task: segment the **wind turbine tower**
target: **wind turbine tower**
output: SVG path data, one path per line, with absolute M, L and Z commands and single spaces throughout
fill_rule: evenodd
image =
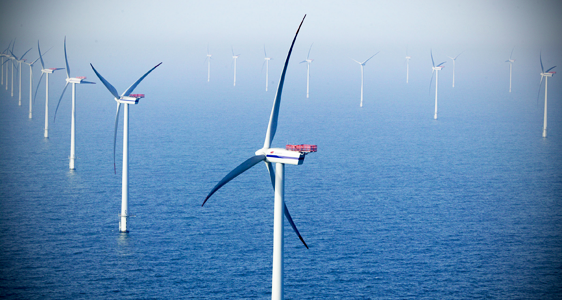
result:
M 435 110 L 434 119 L 437 120 L 438 104 L 438 72 L 444 68 L 443 64 L 446 62 L 443 62 L 435 66 L 432 54 L 432 50 L 430 53 L 431 53 L 432 65 L 433 65 L 432 70 L 432 77 L 430 81 L 430 89 L 431 87 L 431 83 L 433 76 L 434 72 L 435 74 L 436 79 L 435 98 Z
M 409 60 L 412 58 L 409 56 L 404 57 L 406 58 L 407 69 L 406 80 L 407 78 L 406 82 L 409 83 Z
M 512 56 L 514 48 L 513 47 L 509 58 L 509 59 L 505 61 L 509 63 L 510 74 L 509 89 L 509 93 L 511 93 L 512 83 L 512 68 L 513 62 L 516 60 L 512 59 Z
M 548 78 L 552 77 L 557 72 L 550 71 L 556 67 L 557 66 L 554 66 L 544 71 L 544 69 L 542 61 L 542 53 L 541 53 L 540 57 L 541 71 L 542 69 L 541 76 L 541 86 L 543 77 L 545 80 L 545 92 L 544 111 L 544 115 L 543 130 L 542 137 L 545 138 L 547 137 L 547 98 L 548 82 Z M 540 86 L 539 88 L 539 93 L 540 91 Z
M 21 106 L 21 75 L 22 71 L 21 64 L 26 60 L 22 58 L 33 48 L 29 48 L 21 57 L 18 58 L 12 51 L 12 57 L 14 57 L 14 61 L 18 63 L 18 67 L 19 85 L 19 100 L 18 105 Z
M 310 65 L 314 60 L 309 58 L 311 49 L 313 44 L 311 44 L 311 45 L 308 52 L 306 60 L 299 62 L 302 63 L 307 63 L 307 98 L 309 98 L 309 88 L 310 70 Z
M 265 90 L 267 93 L 268 89 L 268 66 L 269 62 L 272 58 L 267 56 L 266 50 L 264 45 L 264 53 L 265 57 L 264 59 L 264 63 L 266 67 L 265 87 Z
M 123 152 L 122 175 L 122 201 L 119 228 L 120 233 L 127 233 L 128 206 L 128 157 L 129 143 L 128 145 L 129 127 L 129 105 L 136 105 L 142 97 L 143 99 L 145 94 L 131 94 L 140 82 L 152 71 L 162 63 L 160 63 L 152 68 L 120 95 L 119 96 L 116 89 L 96 71 L 92 64 L 90 64 L 95 73 L 112 95 L 117 103 L 117 108 L 114 131 L 114 171 L 115 169 L 115 152 L 116 138 L 120 108 L 121 104 L 124 104 L 124 114 L 123 137 Z
M 453 58 L 454 57 L 450 57 L 448 58 L 452 59 L 453 63 L 453 79 L 452 86 L 454 89 L 455 85 L 455 64 L 456 60 L 462 53 L 462 52 L 456 56 Z
M 285 177 L 284 172 L 285 164 L 298 165 L 302 164 L 307 153 L 316 152 L 317 149 L 315 145 L 288 145 L 284 148 L 271 148 L 271 143 L 274 137 L 276 131 L 283 85 L 291 53 L 299 31 L 304 20 L 303 18 L 296 33 L 286 58 L 279 82 L 269 122 L 263 147 L 255 152 L 255 156 L 249 158 L 229 173 L 215 186 L 204 200 L 203 205 L 214 193 L 228 182 L 260 162 L 264 162 L 269 173 L 268 177 L 271 181 L 274 187 L 274 230 L 273 253 L 272 280 L 272 299 L 283 299 L 284 293 L 283 276 L 283 247 L 284 243 L 283 234 L 283 225 L 284 221 L 283 214 L 287 218 L 293 229 L 305 246 L 308 247 L 302 238 L 290 215 L 284 200 L 284 181 Z M 275 163 L 275 171 L 273 168 L 273 163 Z
M 378 52 L 366 60 L 362 62 L 352 59 L 353 60 L 360 65 L 361 71 L 361 94 L 360 107 L 364 106 L 363 105 L 363 101 L 364 77 L 364 67 L 367 62 L 372 58 L 380 52 Z
M 48 139 L 48 116 L 49 110 L 48 106 L 49 98 L 49 74 L 53 73 L 58 70 L 62 70 L 64 68 L 45 68 L 44 62 L 42 57 L 39 42 L 38 40 L 38 50 L 42 68 L 42 74 L 39 80 L 38 86 L 39 86 L 42 78 L 46 73 L 46 92 L 45 113 L 45 122 L 44 137 Z
M 233 60 L 234 64 L 234 77 L 233 86 L 237 85 L 236 84 L 236 66 L 237 58 L 241 55 L 239 54 L 235 55 L 232 47 L 231 46 Z
M 206 58 L 208 65 L 208 82 L 210 82 L 210 75 L 211 59 L 212 56 L 209 51 L 209 47 L 207 47 L 207 58 Z

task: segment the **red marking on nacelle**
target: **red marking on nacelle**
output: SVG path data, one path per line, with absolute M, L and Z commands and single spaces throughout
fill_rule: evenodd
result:
M 303 152 L 317 152 L 317 145 L 302 144 L 300 145 L 286 145 L 286 150 L 296 151 Z
M 144 98 L 145 96 L 145 94 L 130 94 L 129 96 L 137 98 Z
M 75 78 L 79 79 L 86 79 L 86 77 L 84 76 L 79 76 Z

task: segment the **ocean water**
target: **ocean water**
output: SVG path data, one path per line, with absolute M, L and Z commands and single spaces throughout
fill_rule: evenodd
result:
M 439 120 L 433 120 L 433 98 L 424 85 L 376 86 L 366 90 L 365 105 L 361 110 L 357 91 L 331 89 L 325 84 L 311 89 L 311 99 L 305 99 L 302 85 L 286 84 L 274 145 L 317 143 L 319 151 L 307 156 L 302 166 L 286 166 L 286 202 L 310 250 L 304 247 L 285 221 L 285 295 L 287 299 L 558 299 L 562 297 L 562 110 L 559 89 L 549 94 L 549 138 L 542 139 L 542 106 L 535 103 L 536 90 L 511 94 L 478 82 L 472 87 L 441 87 Z M 187 91 L 183 98 L 139 87 L 148 96 L 131 109 L 130 166 L 130 233 L 119 234 L 121 130 L 117 148 L 117 174 L 113 173 L 112 144 L 115 103 L 99 82 L 96 86 L 78 86 L 77 129 L 77 171 L 68 171 L 70 133 L 69 99 L 63 100 L 49 139 L 43 139 L 44 93 L 40 91 L 31 121 L 27 116 L 27 92 L 21 108 L 1 85 L 0 94 L 0 298 L 13 299 L 266 299 L 270 297 L 273 224 L 273 193 L 265 167 L 260 163 L 218 191 L 203 208 L 202 201 L 218 180 L 262 146 L 274 94 L 261 91 L 262 86 L 200 86 Z M 57 86 L 51 94 L 51 118 L 57 96 Z

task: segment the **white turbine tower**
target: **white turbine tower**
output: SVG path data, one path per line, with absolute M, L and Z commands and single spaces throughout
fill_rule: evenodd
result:
M 208 82 L 210 82 L 210 73 L 211 63 L 211 59 L 212 55 L 209 52 L 209 47 L 207 47 L 207 56 L 205 60 L 207 61 L 208 65 Z
M 129 146 L 128 142 L 129 128 L 129 105 L 136 105 L 140 98 L 144 98 L 144 94 L 131 94 L 133 91 L 142 80 L 157 67 L 162 64 L 160 63 L 152 68 L 120 95 L 118 94 L 116 89 L 96 71 L 92 64 L 90 64 L 95 73 L 112 95 L 117 103 L 117 108 L 114 131 L 114 172 L 115 170 L 115 152 L 116 138 L 120 108 L 121 104 L 124 104 L 123 152 L 122 175 L 122 201 L 119 228 L 120 233 L 127 233 L 128 203 L 128 154 Z
M 450 57 L 448 58 L 452 59 L 453 63 L 453 77 L 452 86 L 454 89 L 455 83 L 455 64 L 456 60 L 462 53 L 462 52 L 456 56 L 453 58 L 454 57 Z
M 7 60 L 6 61 L 4 60 L 9 58 L 8 52 L 9 52 L 12 41 L 11 40 L 7 48 L 0 53 L 1 61 L 1 67 L 2 67 L 1 71 L 1 75 L 0 84 L 4 85 L 4 65 Z M 6 65 L 6 87 L 7 85 L 7 66 L 9 65 Z
M 309 58 L 310 56 L 310 52 L 313 45 L 312 43 L 311 45 L 308 52 L 306 60 L 299 62 L 302 63 L 307 63 L 307 98 L 309 98 L 309 88 L 310 70 L 310 65 L 314 60 Z
M 432 54 L 432 50 L 430 53 L 431 53 L 432 65 L 433 65 L 432 70 L 432 76 L 430 82 L 430 87 L 431 89 L 431 84 L 433 77 L 434 72 L 435 74 L 436 79 L 435 98 L 435 112 L 434 117 L 435 121 L 437 119 L 438 105 L 438 72 L 444 68 L 444 66 L 441 66 L 446 62 L 443 62 L 439 64 L 436 66 L 435 65 Z
M 512 56 L 514 48 L 513 47 L 509 58 L 509 59 L 505 61 L 509 63 L 510 76 L 509 87 L 509 91 L 511 94 L 512 82 L 512 68 L 513 62 L 516 60 L 512 59 Z
M 49 99 L 49 74 L 53 73 L 58 70 L 62 70 L 64 68 L 50 68 L 46 69 L 44 63 L 41 52 L 39 42 L 38 40 L 38 50 L 42 68 L 42 73 L 38 83 L 38 86 L 36 90 L 36 94 L 39 86 L 41 82 L 42 77 L 46 74 L 46 92 L 45 113 L 45 122 L 44 137 L 48 139 L 48 117 L 49 109 L 48 105 Z
M 290 47 L 279 82 L 266 134 L 264 145 L 262 149 L 257 150 L 254 156 L 245 161 L 225 176 L 211 191 L 206 198 L 202 205 L 219 189 L 231 180 L 260 162 L 264 161 L 269 173 L 269 178 L 274 186 L 274 226 L 273 257 L 272 280 L 272 299 L 283 299 L 283 228 L 283 214 L 287 219 L 303 244 L 308 248 L 294 223 L 284 202 L 284 170 L 285 164 L 299 165 L 303 163 L 306 152 L 316 152 L 316 147 L 311 145 L 305 150 L 299 151 L 295 151 L 279 148 L 270 148 L 276 131 L 282 91 L 287 68 L 292 50 L 306 14 L 301 22 Z M 274 171 L 272 163 L 277 163 Z
M 18 58 L 12 51 L 11 53 L 14 58 L 14 62 L 17 63 L 18 63 L 17 72 L 18 70 L 19 82 L 19 100 L 18 105 L 21 106 L 21 75 L 22 71 L 21 64 L 26 60 L 22 58 L 33 48 L 29 48 L 21 57 Z
M 54 117 L 54 122 L 56 119 L 56 114 L 61 101 L 67 88 L 69 83 L 73 84 L 72 85 L 71 120 L 71 142 L 69 162 L 69 170 L 75 170 L 75 157 L 76 159 L 75 150 L 75 131 L 76 109 L 76 84 L 96 84 L 93 82 L 85 81 L 86 77 L 82 76 L 78 77 L 70 77 L 70 70 L 67 57 L 66 46 L 66 38 L 65 36 L 64 44 L 64 48 L 66 68 L 66 73 L 67 77 L 65 86 L 59 99 L 55 112 Z
M 268 65 L 269 61 L 273 58 L 267 56 L 266 50 L 264 45 L 264 53 L 265 57 L 264 59 L 264 63 L 266 67 L 265 87 L 265 90 L 267 93 L 268 89 Z M 262 68 L 263 70 L 263 66 L 262 64 Z
M 364 67 L 367 62 L 372 58 L 380 52 L 378 52 L 366 60 L 362 62 L 352 59 L 354 61 L 360 65 L 361 71 L 361 96 L 360 107 L 364 106 L 363 105 L 363 98 L 364 76 Z
M 232 47 L 231 46 L 233 60 L 234 64 L 234 77 L 233 86 L 237 85 L 236 84 L 236 64 L 237 58 L 241 55 L 239 54 L 235 55 Z
M 406 82 L 409 83 L 409 60 L 412 58 L 409 56 L 407 56 L 405 57 L 406 61 L 407 69 L 406 76 L 407 74 L 406 78 Z
M 24 62 L 29 66 L 30 72 L 29 71 L 30 76 L 29 85 L 30 85 L 29 100 L 29 117 L 31 120 L 32 116 L 32 112 L 35 96 L 36 98 L 37 90 L 36 91 L 34 96 L 32 96 L 33 74 L 33 68 L 34 64 L 41 58 L 38 57 L 37 59 L 30 63 Z M 50 49 L 45 52 L 45 54 L 46 54 L 53 48 L 51 47 Z
M 542 61 L 542 53 L 540 54 L 541 74 L 541 81 L 539 87 L 539 94 L 540 92 L 540 87 L 542 84 L 543 77 L 545 80 L 545 96 L 544 109 L 544 113 L 543 132 L 542 137 L 545 138 L 547 137 L 547 98 L 548 82 L 548 78 L 553 76 L 553 75 L 557 73 L 555 72 L 550 71 L 556 67 L 557 66 L 554 66 L 544 71 L 544 69 Z

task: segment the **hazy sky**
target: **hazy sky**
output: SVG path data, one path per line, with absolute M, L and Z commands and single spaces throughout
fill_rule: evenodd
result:
M 213 57 L 213 76 L 231 76 L 231 47 L 241 56 L 238 61 L 240 72 L 259 72 L 263 61 L 263 46 L 267 47 L 269 55 L 273 57 L 271 77 L 276 78 L 294 32 L 306 12 L 307 18 L 295 47 L 293 64 L 303 60 L 310 45 L 314 43 L 312 54 L 317 74 L 327 72 L 326 65 L 339 72 L 359 69 L 351 59 L 363 60 L 377 52 L 382 52 L 369 63 L 381 71 L 399 65 L 401 74 L 404 58 L 407 53 L 412 57 L 412 73 L 418 69 L 426 73 L 430 64 L 429 49 L 433 49 L 436 60 L 443 61 L 464 51 L 465 66 L 473 72 L 497 62 L 497 68 L 507 68 L 505 61 L 514 46 L 519 70 L 538 66 L 538 53 L 542 50 L 545 64 L 554 65 L 561 61 L 562 45 L 562 1 L 216 1 L 2 1 L 0 12 L 1 35 L 0 46 L 3 50 L 13 38 L 17 38 L 16 54 L 36 46 L 37 40 L 41 41 L 42 48 L 54 47 L 46 67 L 63 67 L 62 42 L 66 34 L 72 69 L 91 77 L 90 62 L 107 75 L 127 67 L 136 75 L 161 61 L 170 76 L 185 74 L 206 80 L 204 61 L 208 45 Z M 38 55 L 34 49 L 27 58 L 35 59 Z

